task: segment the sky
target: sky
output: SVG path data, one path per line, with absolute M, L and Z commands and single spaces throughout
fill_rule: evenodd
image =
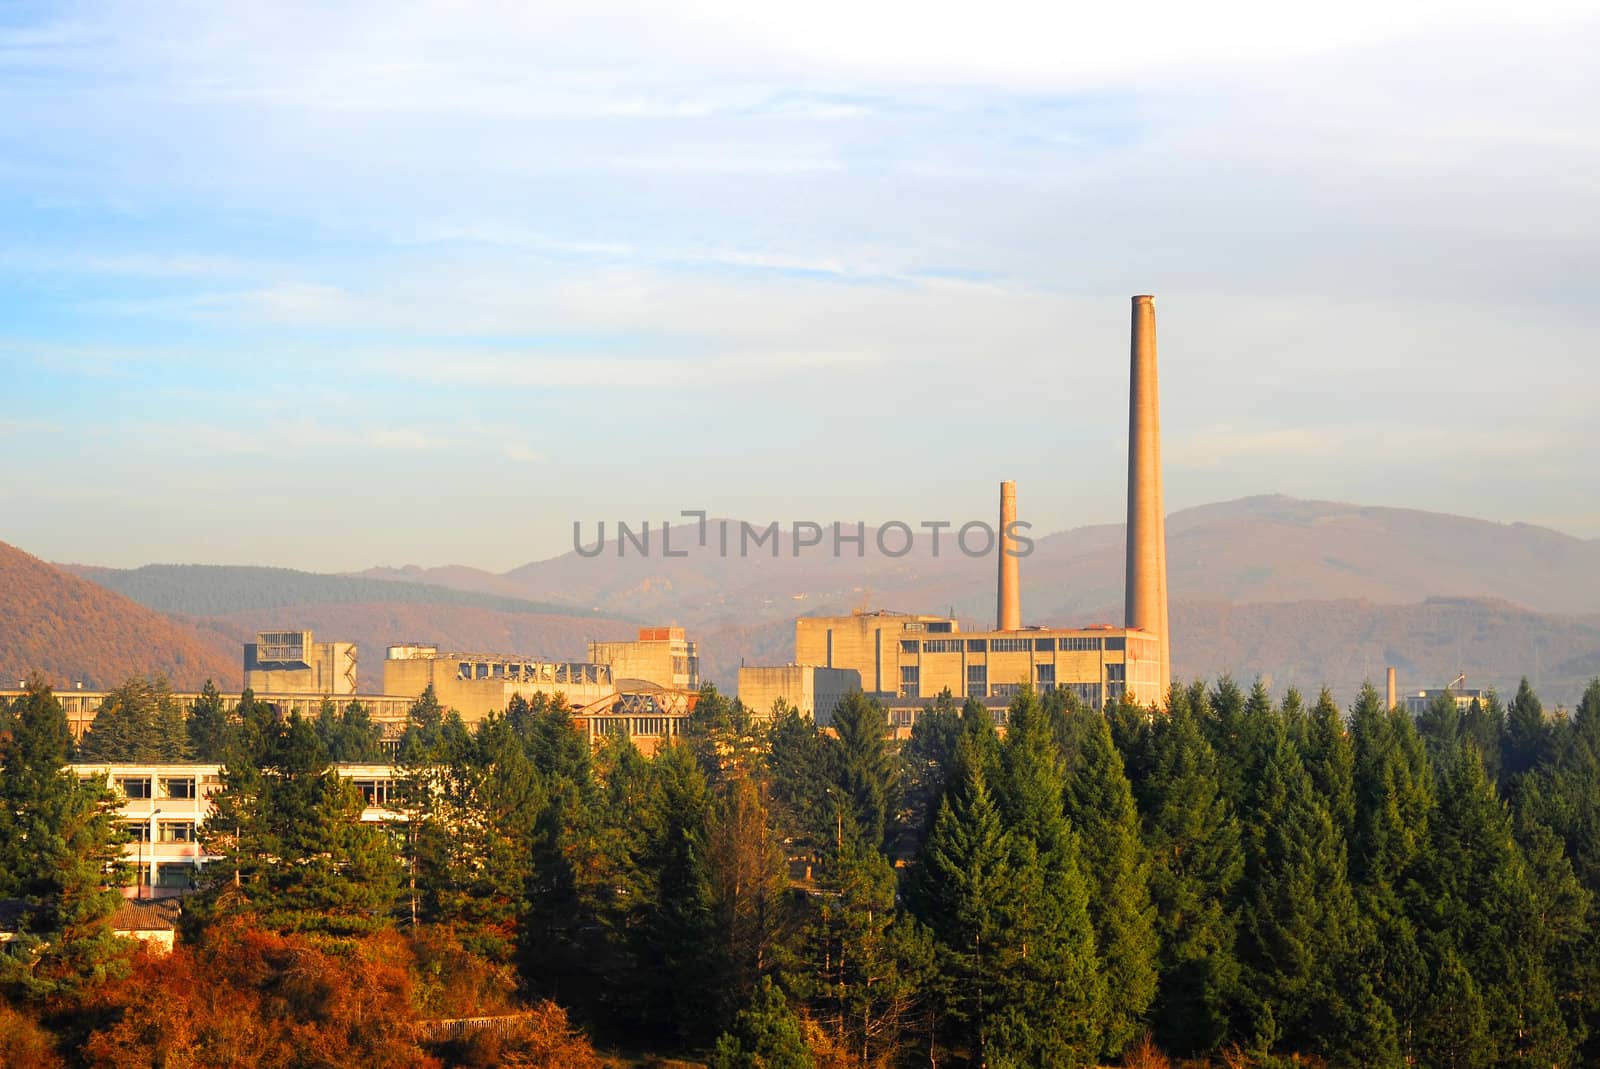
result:
M 1272 492 L 1544 524 L 1584 538 L 1600 537 L 1600 63 L 1600 17 L 1591 4 L 1530 2 L 1142 5 L 854 3 L 605 3 L 0 4 L 0 539 L 52 560 L 131 566 L 149 562 L 269 564 L 318 570 L 457 563 L 500 570 L 569 550 L 574 522 L 662 520 L 691 508 L 758 521 L 963 521 L 992 515 L 998 480 L 1016 479 L 1021 515 L 1042 532 L 1120 520 L 1125 508 L 1128 296 L 1157 295 L 1167 508 Z

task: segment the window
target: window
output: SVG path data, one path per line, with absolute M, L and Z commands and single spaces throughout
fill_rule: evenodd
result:
M 926 628 L 929 633 L 951 633 L 953 629 L 952 623 L 948 621 L 941 621 L 939 622 L 928 622 Z
M 981 696 L 987 693 L 987 666 L 980 664 L 972 664 L 967 666 L 967 693 L 971 696 Z
M 894 709 L 892 715 L 893 722 L 896 727 L 909 727 L 913 726 L 915 715 L 915 710 L 906 708 Z
M 161 863 L 157 865 L 156 887 L 174 889 L 186 889 L 194 885 L 195 866 L 185 862 L 177 863 Z
M 1055 664 L 1041 664 L 1036 666 L 1036 681 L 1041 689 L 1049 689 L 1054 687 L 1056 680 Z
M 900 671 L 900 696 L 905 697 L 919 697 L 920 685 L 920 669 L 916 666 L 901 666 Z
M 970 639 L 966 641 L 966 651 L 973 653 L 982 653 L 986 652 L 987 646 L 987 640 L 979 639 Z
M 118 777 L 115 781 L 115 786 L 129 799 L 148 799 L 152 797 L 151 788 L 151 777 Z
M 1056 640 L 1053 638 L 1041 638 L 1034 640 L 1034 650 L 1041 652 L 1053 652 L 1056 648 Z
M 1102 708 L 1102 686 L 1097 683 L 1076 683 L 1064 685 L 1073 692 L 1079 702 L 1092 709 Z
M 148 821 L 128 821 L 124 825 L 129 834 L 131 843 L 148 843 L 150 839 L 150 827 Z
M 1109 682 L 1125 682 L 1125 664 L 1115 663 L 1106 665 L 1106 677 Z
M 997 697 L 1010 698 L 1015 696 L 1021 690 L 1021 684 L 1017 683 L 998 683 L 993 685 L 991 692 L 991 696 Z
M 902 653 L 914 654 L 918 652 L 919 648 L 919 644 L 917 640 L 903 640 L 899 643 Z
M 192 777 L 163 777 L 160 782 L 163 796 L 172 799 L 192 799 L 196 797 L 196 779 Z
M 1125 637 L 1109 637 L 1105 639 L 1105 649 L 1109 651 L 1123 651 L 1126 647 L 1126 641 Z
M 902 630 L 908 632 L 920 632 L 926 630 L 924 623 L 919 621 L 912 621 L 903 623 Z
M 991 652 L 1028 652 L 1032 646 L 1033 640 L 1028 638 L 1003 638 L 992 640 L 990 646 Z
M 960 653 L 963 647 L 962 640 L 958 639 L 944 639 L 942 640 L 927 640 L 923 642 L 923 653 Z
M 394 781 L 386 778 L 375 778 L 373 779 L 357 779 L 352 781 L 355 787 L 360 791 L 367 806 L 386 806 L 390 801 L 394 788 Z
M 196 838 L 196 826 L 194 821 L 171 821 L 163 820 L 158 822 L 158 841 L 162 843 L 185 843 L 194 842 Z
M 1098 637 L 1068 637 L 1060 640 L 1060 650 L 1065 651 L 1099 651 L 1102 647 L 1102 640 Z

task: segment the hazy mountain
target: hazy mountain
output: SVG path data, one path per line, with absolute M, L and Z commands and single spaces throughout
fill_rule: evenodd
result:
M 1263 496 L 1183 510 L 1168 519 L 1169 574 L 1173 601 L 1175 671 L 1184 677 L 1263 674 L 1310 690 L 1328 682 L 1346 699 L 1364 678 L 1381 681 L 1385 664 L 1399 665 L 1403 688 L 1438 685 L 1466 670 L 1470 683 L 1512 684 L 1526 671 L 1552 702 L 1574 700 L 1581 681 L 1600 670 L 1600 544 L 1537 527 L 1415 511 Z M 704 675 L 731 689 L 740 663 L 781 663 L 793 658 L 793 617 L 870 607 L 956 613 L 967 627 L 989 626 L 994 604 L 995 558 L 963 556 L 946 531 L 937 558 L 925 531 L 903 558 L 881 556 L 870 528 L 861 555 L 848 543 L 834 556 L 830 536 L 796 556 L 787 531 L 773 544 L 744 539 L 738 521 L 727 521 L 727 554 L 722 553 L 722 521 L 711 520 L 703 548 L 696 525 L 674 526 L 667 558 L 659 525 L 652 525 L 643 554 L 630 541 L 619 556 L 613 526 L 597 557 L 569 553 L 497 575 L 469 567 L 374 569 L 359 576 L 328 576 L 278 569 L 160 566 L 124 571 L 85 568 L 83 573 L 157 607 L 206 616 L 213 640 L 233 649 L 257 628 L 302 626 L 361 643 L 363 686 L 376 686 L 384 645 L 404 640 L 559 657 L 582 656 L 584 639 L 628 634 L 619 618 L 687 626 L 700 644 Z M 1121 617 L 1123 527 L 1100 524 L 1042 536 L 1021 564 L 1024 618 L 1035 623 L 1115 622 Z
M 232 566 L 152 564 L 130 570 L 78 565 L 60 566 L 158 611 L 201 616 L 310 604 L 396 603 L 447 606 L 464 606 L 507 612 L 543 613 L 571 611 L 568 607 L 534 602 L 522 597 L 406 581 L 306 572 L 283 568 Z
M 132 675 L 165 674 L 177 688 L 199 688 L 209 677 L 225 689 L 239 684 L 242 670 L 239 655 L 228 657 L 190 627 L 0 542 L 0 685 L 13 686 L 32 671 L 38 671 L 61 690 L 80 680 L 87 689 L 111 688 Z

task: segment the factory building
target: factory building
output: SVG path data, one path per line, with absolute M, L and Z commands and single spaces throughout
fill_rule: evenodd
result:
M 244 686 L 254 691 L 287 694 L 309 694 L 335 696 L 355 695 L 357 688 L 357 649 L 353 642 L 315 643 L 311 630 L 259 631 L 256 642 L 244 644 Z
M 880 611 L 841 617 L 809 617 L 796 620 L 797 661 L 853 671 L 872 683 L 867 692 L 893 705 L 919 705 L 948 689 L 957 698 L 1009 700 L 1026 682 L 1041 690 L 1067 689 L 1096 709 L 1126 693 L 1142 703 L 1160 699 L 1159 646 L 1154 636 L 1140 630 L 1102 626 L 1079 628 L 1039 628 L 962 632 L 957 619 L 916 617 Z M 870 642 L 838 641 L 839 635 L 852 639 L 866 632 Z
M 1022 624 L 1019 545 L 1014 533 L 1017 511 L 1015 482 L 1001 482 L 995 629 L 963 633 L 955 618 L 881 611 L 857 611 L 847 616 L 803 617 L 796 621 L 794 666 L 741 670 L 740 697 L 748 707 L 765 708 L 777 697 L 798 705 L 805 686 L 804 671 L 841 670 L 858 674 L 863 690 L 889 705 L 892 728 L 909 727 L 922 705 L 947 690 L 958 700 L 973 698 L 1000 709 L 1025 684 L 1041 690 L 1067 689 L 1088 706 L 1100 708 L 1125 696 L 1141 704 L 1161 704 L 1171 684 L 1164 513 L 1153 297 L 1133 296 L 1130 343 L 1129 448 L 1124 625 L 1070 628 L 1028 627 Z M 746 671 L 752 682 L 747 699 Z
M 756 720 L 770 719 L 776 703 L 780 700 L 820 726 L 831 725 L 833 712 L 846 695 L 862 688 L 861 676 L 858 670 L 803 664 L 791 664 L 782 666 L 740 667 L 738 679 L 738 698 Z
M 614 678 L 643 680 L 660 686 L 690 691 L 699 689 L 699 660 L 695 643 L 687 639 L 684 629 L 679 627 L 640 627 L 636 641 L 589 641 L 588 646 L 588 660 L 593 663 L 609 665 Z

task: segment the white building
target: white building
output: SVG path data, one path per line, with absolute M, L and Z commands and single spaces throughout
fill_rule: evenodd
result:
M 181 894 L 193 887 L 198 870 L 213 859 L 202 851 L 198 831 L 212 812 L 211 796 L 222 790 L 222 766 L 214 764 L 131 764 L 79 763 L 68 766 L 81 780 L 105 780 L 122 798 L 119 817 L 131 835 L 124 854 L 136 871 L 135 884 L 123 890 L 129 898 L 159 898 Z M 389 806 L 394 794 L 396 775 L 393 765 L 350 764 L 335 766 L 340 776 L 352 780 L 367 802 L 361 817 L 363 822 L 395 822 L 405 818 Z

